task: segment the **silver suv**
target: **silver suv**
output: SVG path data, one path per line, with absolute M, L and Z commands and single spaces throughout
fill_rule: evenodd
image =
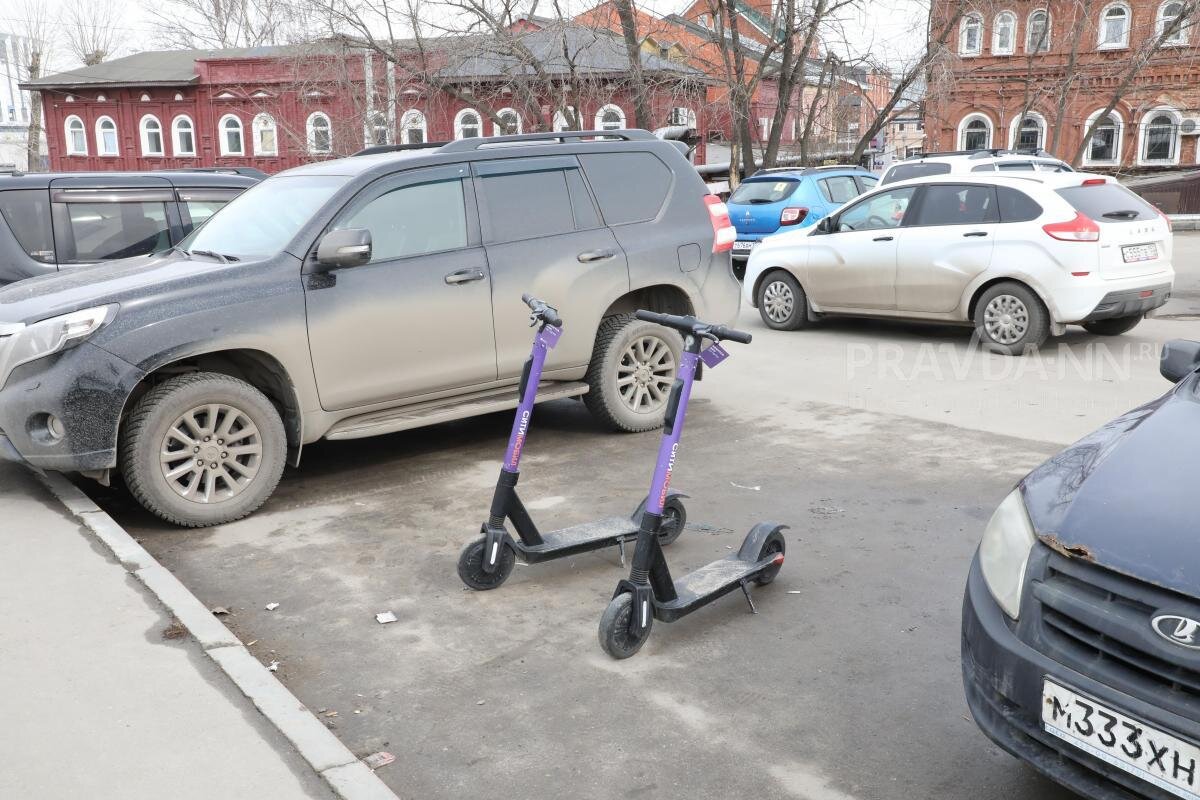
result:
M 371 436 L 512 408 L 528 345 L 526 291 L 556 304 L 565 322 L 564 335 L 547 364 L 540 400 L 579 396 L 595 416 L 615 430 L 640 431 L 660 426 L 682 346 L 674 331 L 633 318 L 639 308 L 733 323 L 739 307 L 729 253 L 735 235 L 721 206 L 674 144 L 631 130 L 543 134 L 477 139 L 322 162 L 283 172 L 247 190 L 171 251 L 24 281 L 0 290 L 0 452 L 46 469 L 78 471 L 106 482 L 115 468 L 133 495 L 151 512 L 178 525 L 201 526 L 234 520 L 255 510 L 272 493 L 286 462 L 296 464 L 306 442 Z

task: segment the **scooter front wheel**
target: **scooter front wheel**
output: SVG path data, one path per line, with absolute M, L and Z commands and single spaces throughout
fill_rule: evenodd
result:
M 630 628 L 633 612 L 633 596 L 626 591 L 612 599 L 603 614 L 599 626 L 599 641 L 602 648 L 608 655 L 619 660 L 631 657 L 638 652 L 649 636 L 653 621 L 652 615 L 647 618 L 645 627 L 637 634 Z
M 670 497 L 664 506 L 658 534 L 660 545 L 666 546 L 674 542 L 682 533 L 685 527 L 687 519 L 686 510 L 682 501 L 677 497 Z
M 758 560 L 760 561 L 785 553 L 785 543 L 782 534 L 777 530 L 767 537 L 759 551 Z M 772 582 L 780 571 L 782 563 L 767 567 L 755 578 L 757 585 L 764 586 Z
M 462 581 L 472 589 L 483 591 L 497 588 L 505 582 L 514 568 L 516 556 L 512 548 L 501 542 L 496 569 L 490 573 L 484 571 L 484 562 L 486 539 L 481 538 L 465 546 L 458 561 L 457 572 Z

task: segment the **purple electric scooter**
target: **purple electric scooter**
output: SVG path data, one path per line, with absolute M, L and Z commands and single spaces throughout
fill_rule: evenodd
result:
M 561 336 L 563 323 L 556 309 L 525 293 L 521 299 L 531 308 L 531 323 L 536 329 L 531 357 L 525 362 L 519 390 L 520 403 L 517 408 L 512 430 L 492 501 L 488 521 L 481 526 L 482 537 L 467 545 L 461 553 L 457 567 L 458 574 L 466 585 L 477 590 L 493 589 L 502 585 L 511 573 L 517 558 L 530 564 L 574 555 L 615 545 L 619 548 L 624 566 L 624 543 L 637 539 L 647 503 L 644 499 L 630 517 L 610 517 L 546 533 L 540 532 L 516 492 L 520 459 L 529 430 L 538 387 L 547 355 Z M 679 537 L 686 523 L 686 512 L 681 499 L 687 495 L 667 491 L 656 505 L 657 545 L 667 545 Z M 505 527 L 506 520 L 512 523 L 519 537 L 515 541 Z
M 668 500 L 671 476 L 676 463 L 686 411 L 699 361 L 713 369 L 729 355 L 719 343 L 723 339 L 748 344 L 751 334 L 701 322 L 692 316 L 678 316 L 638 310 L 635 317 L 678 330 L 684 337 L 685 345 L 679 375 L 672 388 L 667 407 L 664 430 L 649 495 L 650 500 L 642 516 L 629 578 L 620 581 L 612 599 L 602 616 L 599 628 L 600 645 L 611 656 L 620 660 L 634 655 L 648 638 L 654 618 L 669 623 L 741 587 L 752 612 L 756 611 L 748 588 L 751 581 L 763 586 L 775 580 L 785 558 L 785 544 L 781 531 L 788 526 L 760 521 L 747 535 L 737 553 L 704 566 L 674 581 L 670 574 L 658 536 Z

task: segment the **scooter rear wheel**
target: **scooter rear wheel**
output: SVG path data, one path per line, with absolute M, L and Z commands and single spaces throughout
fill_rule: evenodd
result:
M 638 652 L 648 638 L 653 622 L 653 616 L 648 618 L 646 627 L 637 635 L 630 628 L 633 611 L 633 596 L 627 591 L 613 598 L 603 613 L 599 627 L 599 641 L 602 648 L 608 655 L 619 660 L 631 657 Z
M 785 554 L 785 544 L 783 536 L 779 531 L 774 531 L 763 543 L 758 556 L 759 561 L 766 559 L 776 554 Z M 780 571 L 782 564 L 778 564 L 768 567 L 755 578 L 757 585 L 764 586 L 772 582 Z
M 660 545 L 666 546 L 674 542 L 682 533 L 685 527 L 687 518 L 686 510 L 681 500 L 677 497 L 671 497 L 666 503 L 663 510 L 658 534 Z
M 501 544 L 501 549 L 495 571 L 489 573 L 484 571 L 484 551 L 487 539 L 481 538 L 465 546 L 458 561 L 457 572 L 462 581 L 472 589 L 483 591 L 497 588 L 505 582 L 514 568 L 516 557 L 515 553 L 511 547 Z

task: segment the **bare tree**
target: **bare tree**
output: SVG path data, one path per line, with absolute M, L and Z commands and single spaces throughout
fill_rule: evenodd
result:
M 70 0 L 63 9 L 61 24 L 67 49 L 77 60 L 87 66 L 97 65 L 116 53 L 117 39 L 116 25 L 119 18 L 115 3 L 111 0 Z
M 145 0 L 143 8 L 157 31 L 160 45 L 173 48 L 209 48 L 218 49 L 279 44 L 303 37 L 303 15 L 298 14 L 300 6 L 287 0 Z
M 20 35 L 26 40 L 26 49 L 22 55 L 23 63 L 19 65 L 24 71 L 23 80 L 34 81 L 44 74 L 51 56 L 52 31 L 53 23 L 44 4 L 38 0 L 23 0 L 20 11 L 22 19 Z M 31 94 L 26 154 L 28 170 L 40 168 L 41 158 L 41 142 L 43 134 L 43 114 L 41 93 L 33 90 Z
M 640 42 L 641 38 L 638 33 L 636 16 L 632 0 L 612 0 L 620 21 L 630 68 L 630 81 L 633 92 L 636 126 L 647 130 L 653 127 L 649 109 L 646 82 L 643 72 Z

